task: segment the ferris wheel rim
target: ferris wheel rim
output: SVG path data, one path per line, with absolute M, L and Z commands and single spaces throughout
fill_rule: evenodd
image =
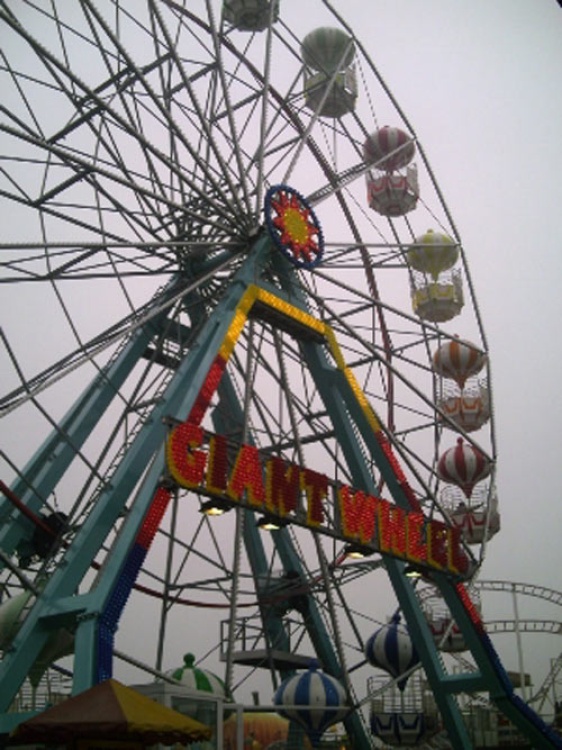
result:
M 243 261 L 246 252 L 244 244 L 252 244 L 259 230 L 256 226 L 255 215 L 248 210 L 238 223 L 234 219 L 234 210 L 240 203 L 237 196 L 230 202 L 225 203 L 224 197 L 213 194 L 211 198 L 213 208 L 217 208 L 217 213 L 227 221 L 229 227 L 234 234 L 229 234 L 218 220 L 206 218 L 210 227 L 209 232 L 203 239 L 198 236 L 194 237 L 193 248 L 193 261 L 198 262 L 198 253 L 204 256 L 207 243 L 214 243 L 219 244 L 224 254 L 226 269 L 230 265 L 235 269 Z M 159 268 L 154 274 L 168 275 L 170 271 L 170 256 L 173 264 L 181 257 L 181 262 L 191 262 L 188 251 L 185 256 L 180 256 L 182 248 L 185 244 L 184 239 L 172 238 L 171 224 L 166 226 L 161 230 L 168 238 L 165 242 L 161 243 L 154 239 L 144 242 L 135 242 L 128 237 L 129 247 L 140 251 L 141 255 L 135 259 L 135 267 L 131 271 L 131 275 L 136 269 L 139 274 L 143 274 L 143 256 L 147 255 L 150 259 L 161 261 Z M 377 342 L 377 350 L 373 345 L 372 350 L 373 361 L 377 358 L 383 362 L 382 369 L 386 368 L 387 374 L 391 372 L 391 362 L 396 362 L 397 354 L 393 349 L 390 340 L 390 333 L 384 332 L 386 311 L 384 299 L 379 295 L 374 274 L 369 288 L 372 294 L 371 305 L 377 314 L 379 326 L 383 331 L 382 342 Z M 369 243 L 363 242 L 363 235 L 354 218 L 354 204 L 344 191 L 335 191 L 335 201 L 339 204 L 342 215 L 348 223 L 351 235 L 347 239 L 348 244 L 353 242 L 354 250 L 358 250 L 356 262 L 365 269 L 371 267 L 368 252 Z M 298 112 L 295 110 L 288 119 L 314 159 L 316 159 L 319 166 L 327 181 L 338 182 L 338 173 L 322 155 L 322 148 L 308 134 L 305 139 L 306 127 L 298 118 Z M 127 327 L 126 321 L 130 319 L 126 315 L 123 319 L 123 323 L 116 335 L 119 339 L 121 330 L 131 333 L 133 329 L 140 329 L 145 321 L 138 316 L 139 308 L 131 305 L 130 318 L 134 325 Z M 219 160 L 213 166 L 212 173 L 209 177 L 209 184 L 217 193 L 221 192 L 222 183 L 216 181 L 219 175 L 217 164 L 221 165 Z M 268 437 L 272 445 L 280 445 L 289 441 L 289 429 L 285 425 L 275 438 Z M 146 183 L 142 185 L 140 199 L 136 195 L 134 199 L 150 201 L 154 199 L 156 181 L 150 190 Z M 255 187 L 251 182 L 246 183 L 246 175 L 243 171 L 244 179 L 243 191 L 245 195 L 243 202 L 247 209 L 252 200 L 247 200 Z M 386 399 L 393 408 L 398 405 L 398 396 L 396 401 L 390 384 L 385 394 L 380 398 L 381 404 Z M 426 336 L 424 345 L 427 349 L 433 338 L 434 332 L 431 325 L 419 324 Z M 217 272 L 218 281 L 216 288 L 211 288 L 211 294 L 222 292 L 227 282 L 220 276 L 224 268 L 220 267 Z M 116 247 L 126 242 L 126 231 L 120 229 L 120 233 L 110 236 L 110 240 Z M 273 98 L 277 98 L 279 107 L 288 107 L 287 103 L 279 104 L 284 96 L 272 86 L 267 87 Z M 318 282 L 313 271 L 305 283 L 309 288 L 312 299 L 315 286 Z M 140 220 L 132 208 L 127 229 L 133 232 L 136 222 Z M 192 209 L 184 207 L 186 218 L 195 220 L 198 216 L 196 203 Z M 169 216 L 173 218 L 172 214 L 178 204 L 177 200 L 160 201 L 169 208 Z M 286 348 L 287 360 L 296 361 L 296 355 L 290 345 L 284 344 Z M 304 399 L 297 409 L 297 417 L 304 422 L 305 403 Z M 353 356 L 359 352 L 359 344 L 355 352 L 351 343 L 345 353 L 353 363 Z M 388 431 L 388 439 L 394 439 L 393 432 L 393 418 L 392 414 L 389 418 L 390 427 Z M 104 225 L 104 235 L 106 234 L 105 223 L 105 216 L 100 210 L 97 220 L 100 225 Z M 44 279 L 54 286 L 58 286 L 63 280 L 55 277 Z M 238 142 L 234 138 L 235 157 L 245 156 L 245 152 L 239 151 Z M 99 158 L 100 171 L 106 169 L 103 154 L 97 154 L 96 158 Z M 199 304 L 206 305 L 208 298 L 202 295 L 199 300 L 193 303 L 193 309 Z M 310 579 L 316 581 L 319 575 L 318 570 L 310 569 Z M 320 277 L 322 273 L 327 273 L 330 267 L 328 262 L 325 268 L 320 267 L 316 276 Z M 356 331 L 356 341 L 367 340 L 362 331 Z M 343 284 L 338 290 L 333 292 L 334 301 L 338 293 L 342 296 L 345 290 Z M 80 253 L 85 255 L 91 249 L 84 242 L 85 248 L 81 244 Z M 98 247 L 99 254 L 107 252 L 108 243 Z M 165 5 L 170 7 L 181 8 L 177 3 L 166 0 Z M 322 314 L 327 316 L 331 313 L 327 304 L 323 309 Z M 232 174 L 227 168 L 225 180 L 227 185 Z M 350 333 L 351 325 L 341 326 L 341 333 L 346 330 Z M 97 147 L 101 153 L 102 137 L 98 137 Z M 85 342 L 81 341 L 77 350 L 87 348 Z M 195 186 L 195 178 L 190 175 L 190 185 Z M 157 151 L 153 148 L 151 152 L 151 158 L 157 156 Z M 167 300 L 166 305 L 172 306 L 176 300 Z M 397 241 L 396 245 L 401 249 L 404 243 Z M 85 164 L 80 164 L 79 160 L 75 163 L 80 167 L 85 168 Z M 39 397 L 39 392 L 33 392 L 33 398 Z M 69 268 L 72 268 L 72 257 L 69 253 L 70 263 Z M 50 167 L 45 159 L 45 171 Z M 257 173 L 263 172 L 263 168 L 257 167 Z M 259 407 L 265 411 L 265 406 L 262 402 Z M 147 210 L 143 209 L 143 217 L 147 216 Z M 336 322 L 337 318 L 335 313 L 331 319 Z M 192 14 L 182 8 L 182 13 Z M 93 7 L 90 3 L 86 3 L 87 8 Z M 107 269 L 113 268 L 108 261 Z M 262 358 L 261 365 L 265 368 L 264 360 Z M 338 555 L 334 553 L 334 559 L 338 560 Z M 223 42 L 228 45 L 228 37 Z M 61 247 L 61 254 L 66 249 Z M 91 269 L 86 265 L 86 272 Z M 114 342 L 108 339 L 109 345 Z M 196 196 L 202 200 L 201 194 Z M 56 250 L 56 242 L 52 248 Z M 399 448 L 400 444 L 397 440 L 396 444 Z M 330 564 L 334 564 L 334 560 L 330 560 Z M 318 294 L 317 301 L 322 297 Z M 117 187 L 118 180 L 113 185 Z M 410 408 L 407 403 L 404 408 Z M 148 165 L 149 158 L 145 157 Z M 47 239 L 48 232 L 43 238 Z M 182 290 L 178 297 L 185 292 Z M 112 233 L 107 231 L 108 237 Z M 70 369 L 73 362 L 69 362 Z M 126 272 L 123 272 L 124 281 Z M 248 353 L 251 348 L 248 344 Z M 229 49 L 234 49 L 234 44 Z M 240 606 L 245 606 L 243 601 Z M 332 269 L 336 267 L 334 262 Z M 121 269 L 117 272 L 121 275 Z M 152 273 L 148 269 L 146 273 Z

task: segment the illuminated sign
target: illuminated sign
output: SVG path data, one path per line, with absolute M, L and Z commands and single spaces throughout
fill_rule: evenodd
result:
M 167 460 L 170 476 L 179 486 L 218 498 L 231 504 L 263 512 L 289 523 L 304 526 L 353 544 L 403 560 L 420 567 L 463 577 L 470 575 L 472 564 L 461 543 L 461 530 L 434 519 L 426 519 L 375 413 L 351 370 L 346 364 L 332 327 L 270 290 L 250 284 L 239 299 L 185 421 L 172 429 L 167 442 Z M 381 452 L 380 458 L 410 510 L 357 489 L 330 481 L 326 475 L 260 452 L 255 446 L 244 444 L 233 447 L 228 444 L 225 436 L 206 434 L 201 423 L 250 314 L 255 317 L 273 321 L 296 337 L 316 342 L 327 349 L 336 368 L 341 374 L 356 405 L 361 412 Z
M 206 433 L 199 424 L 188 421 L 178 425 L 171 430 L 167 443 L 167 463 L 170 476 L 178 486 L 223 499 L 233 504 L 272 515 L 286 522 L 291 522 L 411 563 L 418 566 L 459 576 L 467 575 L 470 568 L 469 558 L 461 545 L 461 530 L 434 519 L 428 519 L 419 511 L 408 511 L 384 499 L 354 488 L 333 482 L 325 475 L 274 456 L 264 456 L 254 445 L 240 444 L 233 450 L 224 436 Z

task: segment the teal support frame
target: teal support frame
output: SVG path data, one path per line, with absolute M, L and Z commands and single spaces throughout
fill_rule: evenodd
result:
M 66 551 L 63 564 L 55 571 L 35 603 L 0 666 L 0 711 L 6 711 L 52 630 L 64 623 L 76 627 L 75 664 L 75 693 L 91 686 L 96 678 L 96 643 L 100 614 L 104 611 L 164 471 L 163 450 L 169 417 L 183 421 L 190 412 L 233 319 L 239 301 L 249 285 L 259 283 L 265 265 L 269 260 L 270 240 L 262 234 L 248 254 L 222 301 L 206 320 L 149 419 L 136 436 L 112 478 L 112 484 L 100 493 L 96 505 Z M 560 747 L 556 739 L 515 695 L 478 621 L 467 609 L 467 601 L 458 585 L 443 574 L 432 574 L 467 642 L 479 670 L 476 674 L 447 676 L 411 582 L 404 575 L 404 563 L 386 557 L 387 571 L 421 658 L 451 740 L 461 750 L 471 746 L 455 697 L 462 690 L 486 689 L 501 710 L 541 749 Z M 357 429 L 397 505 L 409 509 L 409 501 L 345 377 L 327 358 L 324 344 L 308 340 L 300 342 L 302 354 L 312 378 L 321 393 L 356 486 L 375 493 L 374 479 L 355 435 Z M 40 465 L 47 449 L 58 453 L 56 473 L 62 474 L 68 462 L 66 443 L 74 447 L 87 436 L 92 399 L 100 406 L 108 401 L 118 382 L 106 377 L 104 383 L 94 383 L 67 418 L 63 428 L 46 443 L 29 467 L 31 480 L 40 484 L 44 493 L 55 479 L 55 472 L 43 484 Z M 98 578 L 95 587 L 86 595 L 78 596 L 74 594 L 133 490 L 136 494 L 111 555 L 111 562 Z M 315 647 L 327 670 L 336 676 L 341 671 L 318 612 L 311 605 L 309 631 Z M 308 313 L 303 291 L 285 260 L 275 261 L 284 291 L 264 285 Z M 155 331 L 143 331 L 144 340 L 127 345 L 112 374 L 124 378 Z M 283 530 L 274 536 L 285 569 L 303 573 L 299 561 Z M 247 532 L 246 541 L 256 574 L 263 573 L 265 562 L 255 527 Z M 222 393 L 239 424 L 243 414 L 227 379 L 222 385 Z M 270 638 L 284 637 L 280 621 L 271 618 Z M 349 723 L 350 734 L 363 735 L 357 718 Z M 12 550 L 17 546 L 18 534 L 3 540 Z M 366 750 L 370 742 L 363 736 L 360 750 Z M 0 729 L 6 726 L 6 717 L 0 717 Z M 145 478 L 138 488 L 139 477 Z
M 171 415 L 186 416 L 200 390 L 214 356 L 228 329 L 239 298 L 245 289 L 260 273 L 269 251 L 269 239 L 264 235 L 252 249 L 220 306 L 216 309 L 179 368 L 149 419 L 134 439 L 112 478 L 111 485 L 101 492 L 92 511 L 74 538 L 64 557 L 64 561 L 48 580 L 42 593 L 30 611 L 0 665 L 0 713 L 7 710 L 50 634 L 52 617 L 59 614 L 59 603 L 74 594 L 110 530 L 116 522 L 127 500 L 156 453 L 162 449 L 168 432 L 164 420 Z M 86 655 L 85 642 L 91 645 L 97 616 L 103 611 L 111 589 L 111 585 L 99 585 L 88 596 L 88 607 L 85 612 L 82 597 L 76 597 L 76 609 L 64 608 L 64 620 L 72 626 L 80 619 L 89 635 L 79 634 L 78 643 L 86 678 L 77 677 L 81 689 L 91 686 L 94 669 L 84 663 L 95 658 L 94 654 Z M 145 485 L 146 489 L 137 496 L 127 539 L 116 545 L 113 551 L 113 567 L 116 575 L 126 559 L 130 540 L 139 529 L 151 499 L 153 487 Z M 164 470 L 163 457 L 157 474 Z
M 105 367 L 93 380 L 32 457 L 12 486 L 11 491 L 32 512 L 37 513 L 51 495 L 75 456 L 81 449 L 92 430 L 111 404 L 125 381 L 154 338 L 161 335 L 167 320 L 167 305 L 178 293 L 178 282 L 176 278 L 152 300 L 151 305 L 162 310 L 152 315 L 130 336 Z M 31 521 L 18 514 L 13 505 L 5 498 L 0 498 L 0 548 L 8 555 L 12 554 L 34 529 Z M 10 518 L 15 519 L 7 523 Z
M 453 746 L 460 750 L 472 748 L 471 742 L 455 697 L 457 693 L 485 690 L 498 707 L 539 750 L 562 748 L 562 739 L 535 714 L 514 692 L 508 677 L 478 616 L 469 614 L 470 601 L 461 584 L 440 573 L 431 574 L 434 582 L 441 592 L 457 625 L 460 629 L 477 666 L 478 672 L 456 675 L 451 680 L 446 672 L 411 582 L 404 574 L 404 563 L 386 556 L 385 565 L 396 595 L 414 641 Z M 323 345 L 312 342 L 302 342 L 301 347 L 308 366 L 330 416 L 349 465 L 355 484 L 366 491 L 376 494 L 373 478 L 365 463 L 349 421 L 349 415 L 353 420 L 385 481 L 387 487 L 397 505 L 408 511 L 411 507 L 388 459 L 378 442 L 355 395 L 341 372 L 329 364 Z M 290 275 L 280 270 L 284 288 L 293 304 L 308 312 L 308 307 L 302 291 Z

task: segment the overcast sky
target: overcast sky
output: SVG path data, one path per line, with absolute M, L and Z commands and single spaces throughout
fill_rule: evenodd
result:
M 504 531 L 489 548 L 488 576 L 507 577 L 562 588 L 560 537 L 562 522 L 562 482 L 559 429 L 562 415 L 562 396 L 559 384 L 562 360 L 556 329 L 562 313 L 558 276 L 562 269 L 562 166 L 560 77 L 562 73 L 562 11 L 554 0 L 480 0 L 469 2 L 396 0 L 372 3 L 371 24 L 365 23 L 364 2 L 346 2 L 347 16 L 373 32 L 367 34 L 368 48 L 421 138 L 464 242 L 490 346 L 499 449 L 499 493 Z
M 346 18 L 379 69 L 422 143 L 464 243 L 489 344 L 499 457 L 498 488 L 503 530 L 491 542 L 482 578 L 530 583 L 562 591 L 562 470 L 559 452 L 561 448 L 562 400 L 559 378 L 562 372 L 562 356 L 557 328 L 562 316 L 558 274 L 562 271 L 562 96 L 562 11 L 555 0 L 333 0 L 333 6 Z M 544 678 L 549 661 L 562 651 L 557 635 L 535 635 L 528 639 L 538 664 L 537 678 Z M 520 602 L 521 617 L 561 619 L 557 608 L 534 599 Z M 301 0 L 281 0 L 281 5 L 300 15 L 302 33 L 316 24 Z M 485 606 L 484 617 L 511 616 L 513 602 L 496 600 Z M 514 637 L 498 636 L 497 646 L 509 661 L 514 658 Z
M 503 529 L 490 544 L 482 578 L 526 582 L 562 590 L 562 471 L 560 430 L 562 422 L 562 354 L 558 329 L 562 316 L 559 281 L 562 270 L 562 126 L 562 10 L 555 0 L 374 0 L 348 0 L 334 3 L 353 25 L 410 120 L 427 153 L 465 246 L 490 348 L 499 457 L 498 490 Z M 529 598 L 520 602 L 520 616 L 560 619 L 560 609 Z M 532 636 L 526 642 L 529 649 L 556 657 L 562 650 L 558 635 Z M 483 612 L 488 618 L 503 610 L 510 614 L 512 604 L 498 596 Z M 497 636 L 497 647 L 504 652 L 508 636 Z

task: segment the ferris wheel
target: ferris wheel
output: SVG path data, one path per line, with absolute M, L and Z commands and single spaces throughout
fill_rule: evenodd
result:
M 479 622 L 458 580 L 469 578 L 483 561 L 486 545 L 499 529 L 487 346 L 461 241 L 420 143 L 354 31 L 329 2 L 315 2 L 305 25 L 297 4 L 262 0 L 130 3 L 84 0 L 71 4 L 2 6 L 2 88 L 0 192 L 5 216 L 1 241 L 3 414 L 1 536 L 3 650 L 1 711 L 6 712 L 26 679 L 37 688 L 53 663 L 72 673 L 75 693 L 127 668 L 151 679 L 177 666 L 186 650 L 221 676 L 231 696 L 268 676 L 271 691 L 313 659 L 341 683 L 350 706 L 360 704 L 365 683 L 365 645 L 384 613 L 372 611 L 364 591 L 375 591 L 387 572 L 451 736 L 468 747 L 453 696 L 463 680 L 449 688 L 405 562 L 438 585 L 481 662 L 491 659 L 474 634 Z M 405 528 L 421 518 L 436 538 L 456 539 L 458 561 L 435 551 L 433 561 L 410 553 Z M 362 748 L 371 742 L 359 712 L 349 711 L 344 722 Z M 376 514 L 387 519 L 389 533 L 375 545 L 368 531 Z M 509 705 L 524 726 L 551 746 L 524 712 Z M 510 693 L 493 668 L 481 680 Z

